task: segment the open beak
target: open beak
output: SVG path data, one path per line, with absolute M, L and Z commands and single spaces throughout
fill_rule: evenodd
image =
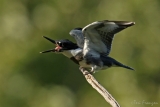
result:
M 42 53 L 55 52 L 61 52 L 62 47 L 59 46 L 56 42 L 56 41 L 49 38 L 45 36 L 43 36 L 44 38 L 56 45 L 56 48 L 54 49 L 50 49 L 45 51 L 39 52 Z
M 54 44 L 56 44 L 55 40 L 53 40 L 45 36 L 43 36 L 43 37 Z
M 46 53 L 51 52 L 55 52 L 55 49 L 52 49 L 48 50 L 40 52 L 41 53 Z

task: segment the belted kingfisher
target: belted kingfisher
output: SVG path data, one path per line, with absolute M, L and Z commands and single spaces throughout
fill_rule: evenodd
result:
M 81 48 L 77 46 L 78 45 L 72 42 L 67 39 L 58 40 L 56 41 L 44 36 L 43 37 L 51 42 L 57 46 L 53 49 L 52 49 L 45 51 L 39 53 L 46 53 L 51 52 L 60 53 L 64 55 L 73 61 L 80 66 L 86 68 L 91 68 L 92 66 L 89 60 L 87 63 L 85 59 L 84 61 L 83 54 L 83 49 L 81 49 Z M 101 55 L 100 56 L 101 60 L 102 60 L 104 65 L 103 69 L 109 68 L 113 66 L 117 67 L 121 67 L 126 68 L 132 70 L 134 69 L 132 68 L 127 66 L 123 64 L 122 64 L 114 59 L 110 57 L 106 56 L 108 57 Z
M 105 65 L 103 58 L 110 58 L 108 56 L 111 50 L 112 41 L 114 37 L 115 34 L 121 31 L 126 28 L 131 26 L 135 24 L 135 22 L 123 21 L 113 21 L 106 20 L 102 21 L 97 21 L 92 23 L 88 25 L 83 28 L 76 28 L 72 30 L 71 30 L 69 34 L 74 37 L 76 41 L 78 46 L 83 49 L 82 54 L 83 52 L 83 59 L 87 61 L 85 62 L 90 62 L 92 70 L 91 71 L 93 72 L 103 68 Z M 113 64 L 112 62 L 112 66 L 115 66 L 114 62 Z M 114 60 L 111 57 L 112 61 Z

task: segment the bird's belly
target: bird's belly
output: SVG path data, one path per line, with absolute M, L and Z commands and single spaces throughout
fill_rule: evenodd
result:
M 100 69 L 94 71 L 97 72 L 102 70 L 102 71 L 107 69 L 111 67 L 105 66 L 104 66 Z
M 102 66 L 104 67 L 100 70 L 104 70 L 109 68 L 109 66 Z

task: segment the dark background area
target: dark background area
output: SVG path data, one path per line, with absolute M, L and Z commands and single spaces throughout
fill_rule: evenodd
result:
M 122 107 L 150 107 L 153 103 L 153 107 L 160 107 L 160 34 L 159 36 L 160 30 L 160 0 L 125 0 L 121 1 L 103 0 L 88 0 L 90 1 L 82 0 L 31 0 L 0 0 L 0 50 L 1 48 L 0 57 L 0 107 L 89 107 L 111 107 L 87 82 L 79 70 L 77 65 L 72 62 L 64 56 L 60 54 L 49 53 L 47 54 L 38 54 L 41 51 L 56 47 L 55 46 L 41 37 L 45 35 L 55 40 L 67 38 L 75 42 L 73 38 L 69 34 L 70 30 L 77 27 L 83 27 L 95 21 L 104 20 L 135 21 L 137 24 L 117 34 L 114 39 L 110 56 L 127 65 L 132 67 L 137 71 L 132 71 L 121 68 L 113 68 L 98 72 L 99 73 L 94 74 L 96 78 L 114 97 Z

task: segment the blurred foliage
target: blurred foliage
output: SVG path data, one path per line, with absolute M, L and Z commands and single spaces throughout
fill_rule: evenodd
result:
M 96 73 L 95 75 L 99 82 L 112 94 L 122 107 L 146 107 L 152 105 L 143 102 L 150 102 L 148 103 L 157 102 L 152 106 L 159 107 L 160 105 L 160 42 L 159 31 L 160 25 L 159 21 L 160 15 L 160 0 L 129 0 L 118 1 L 108 0 L 94 0 L 90 1 L 82 0 L 35 0 L 0 0 L 0 44 L 1 49 L 0 60 L 1 58 L 0 67 L 0 107 L 89 107 L 107 107 L 105 106 L 111 107 L 105 101 L 85 80 L 83 76 L 79 71 L 78 66 L 62 55 L 50 53 L 51 54 L 39 54 L 39 52 L 50 48 L 55 48 L 52 44 L 42 38 L 43 34 L 54 39 L 60 39 L 67 38 L 73 41 L 75 40 L 68 34 L 70 30 L 76 27 L 82 27 L 94 21 L 107 19 L 112 20 L 118 20 L 135 21 L 136 25 L 117 34 L 114 40 L 111 56 L 123 63 L 133 67 L 137 71 L 131 71 L 121 68 L 113 68 Z

